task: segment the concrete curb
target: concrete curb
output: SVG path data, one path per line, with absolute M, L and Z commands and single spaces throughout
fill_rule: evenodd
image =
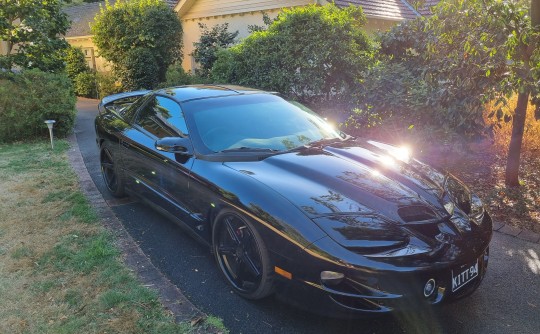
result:
M 68 156 L 69 161 L 78 176 L 81 189 L 91 204 L 96 210 L 99 217 L 103 224 L 115 237 L 117 246 L 123 254 L 123 260 L 127 267 L 135 273 L 142 284 L 157 291 L 160 300 L 167 310 L 173 314 L 177 322 L 183 322 L 207 317 L 206 315 L 191 303 L 174 284 L 173 284 L 154 266 L 138 245 L 125 229 L 123 225 L 117 217 L 104 199 L 91 178 L 85 165 L 77 141 L 76 136 L 73 134 L 68 137 L 70 145 Z
M 509 235 L 525 241 L 540 244 L 540 234 L 529 230 L 517 228 L 510 225 L 498 222 L 493 222 L 493 230 L 503 234 Z

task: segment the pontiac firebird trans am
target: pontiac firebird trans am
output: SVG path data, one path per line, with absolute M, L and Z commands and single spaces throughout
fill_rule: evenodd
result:
M 109 191 L 116 196 L 123 196 L 126 191 L 154 207 L 211 248 L 222 276 L 237 294 L 249 299 L 260 299 L 276 292 L 296 303 L 329 315 L 385 313 L 436 304 L 470 295 L 479 285 L 486 273 L 492 229 L 492 221 L 481 200 L 454 176 L 437 170 L 411 157 L 406 150 L 374 141 L 356 139 L 332 128 L 328 123 L 300 104 L 286 101 L 275 94 L 243 87 L 208 85 L 176 87 L 158 90 L 124 93 L 103 98 L 95 124 L 102 174 Z

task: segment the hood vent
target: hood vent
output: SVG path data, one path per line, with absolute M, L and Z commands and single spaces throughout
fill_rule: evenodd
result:
M 402 220 L 408 223 L 416 222 L 420 222 L 431 221 L 438 218 L 438 217 L 433 210 L 425 206 L 419 205 L 414 205 L 410 206 L 405 206 L 398 209 L 398 214 Z

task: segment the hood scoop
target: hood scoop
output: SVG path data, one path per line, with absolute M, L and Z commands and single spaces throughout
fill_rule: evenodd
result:
M 403 206 L 398 209 L 398 214 L 403 221 L 407 223 L 428 223 L 438 221 L 440 217 L 439 218 L 434 211 L 428 207 L 421 205 L 411 205 L 409 206 Z

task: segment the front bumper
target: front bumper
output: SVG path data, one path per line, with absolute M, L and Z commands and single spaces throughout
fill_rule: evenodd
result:
M 363 316 L 378 314 L 385 314 L 397 311 L 413 311 L 424 307 L 462 298 L 471 294 L 478 288 L 486 273 L 489 257 L 489 247 L 478 257 L 478 276 L 454 292 L 452 292 L 452 270 L 461 266 L 457 265 L 444 266 L 433 270 L 424 270 L 417 272 L 400 272 L 379 274 L 375 273 L 366 280 L 365 273 L 347 272 L 346 277 L 339 285 L 329 286 L 317 281 L 294 279 L 284 284 L 278 289 L 280 298 L 308 311 L 333 317 L 348 317 L 352 315 Z M 436 283 L 435 292 L 428 297 L 424 297 L 424 288 L 429 279 L 434 279 Z
M 293 262 L 304 264 L 294 272 L 292 280 L 288 280 L 278 289 L 280 298 L 312 312 L 334 317 L 346 317 L 389 313 L 397 311 L 411 311 L 468 296 L 478 288 L 486 273 L 489 260 L 489 244 L 492 235 L 491 224 L 486 224 L 486 228 L 474 236 L 458 245 L 450 245 L 445 253 L 430 259 L 407 259 L 377 260 L 362 258 L 343 249 L 332 247 L 332 242 L 329 238 L 321 239 L 303 252 Z M 345 274 L 344 279 L 337 284 L 330 285 L 321 281 L 320 274 L 324 269 Z M 477 276 L 456 288 L 456 276 L 477 263 Z M 434 282 L 434 291 L 426 297 L 425 288 L 428 281 Z M 333 249 L 331 257 L 329 252 L 321 251 Z

